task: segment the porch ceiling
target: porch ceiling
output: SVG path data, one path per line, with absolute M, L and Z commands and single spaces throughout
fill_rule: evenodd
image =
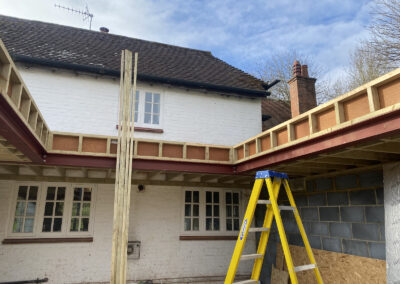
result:
M 0 136 L 0 161 L 24 162 L 30 162 L 30 159 L 28 158 L 13 145 L 7 141 L 7 139 L 2 136 Z

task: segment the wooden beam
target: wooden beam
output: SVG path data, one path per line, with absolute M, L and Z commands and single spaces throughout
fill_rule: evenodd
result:
M 166 173 L 165 175 L 165 179 L 166 181 L 170 181 L 180 176 L 182 176 L 182 173 Z

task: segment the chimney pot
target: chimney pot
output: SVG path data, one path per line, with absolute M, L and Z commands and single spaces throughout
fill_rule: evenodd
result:
M 306 65 L 302 65 L 301 68 L 301 76 L 302 76 L 306 78 L 310 77 L 309 76 L 308 71 L 308 66 Z
M 301 66 L 300 64 L 296 59 L 293 64 L 293 75 L 294 77 L 299 76 L 301 76 Z
M 100 29 L 100 32 L 105 33 L 109 33 L 109 29 L 105 27 L 100 27 L 99 31 Z

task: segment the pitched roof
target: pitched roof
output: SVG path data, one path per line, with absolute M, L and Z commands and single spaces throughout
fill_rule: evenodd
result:
M 120 55 L 123 48 L 139 53 L 138 68 L 138 79 L 156 81 L 178 85 L 191 86 L 207 89 L 224 91 L 252 96 L 265 96 L 266 92 L 262 85 L 262 81 L 230 65 L 215 57 L 209 52 L 148 41 L 111 34 L 42 22 L 15 18 L 0 15 L 0 37 L 9 51 L 16 61 L 21 61 L 71 69 L 88 69 L 85 71 L 118 75 L 120 68 Z
M 262 99 L 261 109 L 262 107 L 262 115 L 271 116 L 267 120 L 263 121 L 262 124 L 263 131 L 271 128 L 290 119 L 291 119 L 291 111 L 290 102 L 270 98 Z

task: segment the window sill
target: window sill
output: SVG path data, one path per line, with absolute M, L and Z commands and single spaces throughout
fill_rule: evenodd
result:
M 12 238 L 4 239 L 1 244 L 33 244 L 54 243 L 82 243 L 93 242 L 93 237 L 74 237 L 70 238 Z
M 164 133 L 163 129 L 157 128 L 140 127 L 134 127 L 134 131 L 141 132 L 158 133 Z M 116 125 L 116 129 L 118 129 L 118 125 Z
M 234 236 L 181 236 L 180 235 L 179 240 L 184 241 L 199 241 L 197 240 L 206 241 L 225 240 L 237 240 L 238 236 L 236 235 Z

